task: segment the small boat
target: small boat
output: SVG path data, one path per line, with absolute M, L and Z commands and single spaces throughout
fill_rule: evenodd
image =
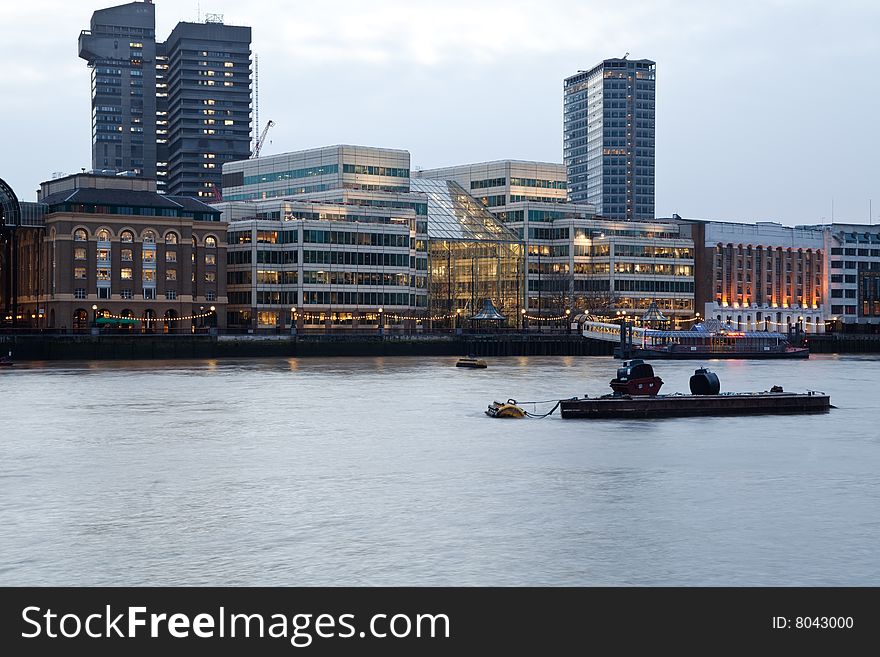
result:
M 506 402 L 501 402 L 495 401 L 489 405 L 484 414 L 494 418 L 521 418 L 526 416 L 525 411 L 520 407 L 516 405 L 515 400 L 510 399 Z
M 487 368 L 487 364 L 484 360 L 469 356 L 467 357 L 463 357 L 458 360 L 455 367 L 470 368 L 474 368 L 478 369 L 483 368 Z
M 0 356 L 0 366 L 12 366 L 13 364 L 12 355 L 12 351 L 10 351 L 7 356 Z

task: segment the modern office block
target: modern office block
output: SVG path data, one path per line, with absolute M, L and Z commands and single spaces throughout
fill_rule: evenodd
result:
M 564 161 L 567 169 L 569 198 L 573 203 L 592 203 L 603 217 L 612 219 L 635 220 L 653 220 L 655 210 L 655 62 L 648 60 L 630 60 L 623 58 L 605 60 L 587 71 L 581 71 L 564 81 Z
M 572 314 L 581 311 L 605 315 L 644 310 L 653 302 L 667 315 L 674 318 L 692 317 L 694 312 L 693 243 L 675 223 L 612 221 L 598 215 L 592 203 L 566 203 L 565 166 L 559 164 L 510 160 L 503 160 L 419 171 L 414 173 L 417 178 L 455 181 L 476 197 L 508 228 L 524 242 L 526 278 L 525 304 L 528 312 L 544 316 L 561 316 L 568 309 Z

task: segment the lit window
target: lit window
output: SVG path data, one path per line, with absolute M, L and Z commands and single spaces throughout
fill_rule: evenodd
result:
M 120 273 L 121 279 L 126 280 L 133 280 L 133 270 L 130 268 L 121 268 Z
M 143 270 L 143 280 L 145 283 L 150 282 L 155 282 L 155 270 Z
M 217 239 L 213 236 L 209 236 L 205 238 L 205 246 L 208 248 L 216 248 L 217 244 Z
M 120 237 L 120 241 L 124 243 L 132 243 L 134 238 L 134 234 L 130 231 L 126 230 L 121 233 Z
M 177 255 L 176 251 L 166 251 L 166 262 L 172 263 L 176 263 L 177 261 Z
M 167 269 L 166 272 L 166 281 L 176 281 L 177 279 L 177 270 L 175 269 Z
M 101 268 L 97 270 L 97 280 L 108 281 L 110 280 L 110 269 L 105 268 Z
M 205 272 L 205 281 L 208 282 L 216 282 L 216 272 Z
M 176 244 L 178 243 L 178 239 L 176 233 L 172 232 L 170 232 L 166 234 L 165 239 L 165 243 L 168 244 Z
M 143 239 L 144 243 L 152 244 L 156 242 L 156 235 L 154 231 L 150 230 L 145 231 Z
M 85 248 L 74 248 L 74 259 L 79 260 L 85 260 L 87 257 L 87 253 Z
M 216 255 L 214 254 L 206 254 L 205 257 L 205 264 L 208 265 L 216 265 Z
M 101 229 L 103 230 L 98 231 L 97 236 L 98 241 L 105 242 L 110 241 L 110 232 L 105 229 Z
M 143 262 L 156 262 L 156 255 L 155 251 L 151 250 L 144 250 L 142 256 L 143 254 Z
M 121 249 L 121 260 L 124 261 L 129 261 L 127 262 L 133 261 L 133 253 L 132 249 Z
M 87 241 L 87 232 L 83 229 L 76 229 L 74 232 L 74 241 Z
M 87 276 L 86 275 L 86 267 L 75 267 L 74 270 L 74 278 L 80 280 L 85 280 Z

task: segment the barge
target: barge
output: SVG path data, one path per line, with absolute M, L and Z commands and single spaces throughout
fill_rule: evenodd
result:
M 633 359 L 623 363 L 610 383 L 613 393 L 595 398 L 590 397 L 562 399 L 547 413 L 536 415 L 526 412 L 512 398 L 504 404 L 495 401 L 485 412 L 491 417 L 548 417 L 559 407 L 562 419 L 644 419 L 677 417 L 772 414 L 794 414 L 827 413 L 832 407 L 829 395 L 819 391 L 809 391 L 802 393 L 785 392 L 779 385 L 762 392 L 721 393 L 718 375 L 704 368 L 697 368 L 689 380 L 690 393 L 658 394 L 663 382 L 654 372 L 653 366 L 640 359 Z M 548 402 L 524 402 L 536 404 Z
M 793 414 L 826 413 L 831 407 L 829 394 L 810 391 L 805 393 L 767 392 L 753 393 L 729 393 L 714 395 L 697 395 L 675 394 L 651 396 L 634 396 L 624 395 L 595 398 L 576 398 L 560 401 L 560 411 L 562 419 L 643 419 L 677 417 L 761 414 Z

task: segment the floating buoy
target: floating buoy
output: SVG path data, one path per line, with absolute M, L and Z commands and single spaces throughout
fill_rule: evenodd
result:
M 520 407 L 516 405 L 515 400 L 509 400 L 505 403 L 496 401 L 489 405 L 485 412 L 488 416 L 496 418 L 522 418 L 526 416 L 526 412 Z

